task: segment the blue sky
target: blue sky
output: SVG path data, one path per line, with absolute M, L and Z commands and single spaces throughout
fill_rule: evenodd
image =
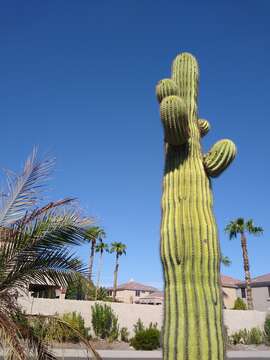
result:
M 252 275 L 270 272 L 269 263 L 270 242 L 269 205 L 270 152 L 269 148 L 270 94 L 270 44 L 269 1 L 232 0 L 222 1 L 166 1 L 155 0 L 73 1 L 69 0 L 45 1 L 10 1 L 1 4 L 0 21 L 0 110 L 1 124 L 0 167 L 19 170 L 34 145 L 39 145 L 41 155 L 48 151 L 57 157 L 57 162 L 50 197 L 77 196 L 86 214 L 96 217 L 96 221 L 106 229 L 108 242 L 119 241 L 128 244 L 127 256 L 121 258 L 119 282 L 132 279 L 162 287 L 162 276 L 159 254 L 160 203 L 163 162 L 162 130 L 160 122 L 158 105 L 155 98 L 155 86 L 158 80 L 169 76 L 171 62 L 178 52 L 190 51 L 199 59 L 201 74 L 199 108 L 200 116 L 211 121 L 212 130 L 203 141 L 205 151 L 218 139 L 229 137 L 238 145 L 238 156 L 235 162 L 221 177 L 214 181 L 215 209 L 223 253 L 231 258 L 233 264 L 224 273 L 239 278 L 243 277 L 240 241 L 229 241 L 223 230 L 228 221 L 239 216 L 252 217 L 257 224 L 264 227 L 266 233 L 260 238 L 248 238 Z M 105 261 L 103 284 L 112 284 L 113 256 L 107 255 Z M 78 252 L 87 260 L 87 247 L 82 247 Z

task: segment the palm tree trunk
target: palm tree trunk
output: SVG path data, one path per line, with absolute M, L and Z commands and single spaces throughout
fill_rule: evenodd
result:
M 89 274 L 88 276 L 90 282 L 92 279 L 93 264 L 94 262 L 95 246 L 95 242 L 92 241 L 91 244 L 91 250 L 89 260 Z
M 103 253 L 102 251 L 100 252 L 99 265 L 97 279 L 96 287 L 95 300 L 97 300 L 98 291 L 100 282 L 101 272 L 102 267 L 103 263 Z
M 241 243 L 243 259 L 245 276 L 246 286 L 247 302 L 248 310 L 253 310 L 254 308 L 252 294 L 251 284 L 251 280 L 250 271 L 248 254 L 247 247 L 247 241 L 244 233 L 241 233 Z
M 119 268 L 118 259 L 119 257 L 117 253 L 116 258 L 116 262 L 114 274 L 114 283 L 113 298 L 114 302 L 116 299 L 117 283 L 118 269 Z

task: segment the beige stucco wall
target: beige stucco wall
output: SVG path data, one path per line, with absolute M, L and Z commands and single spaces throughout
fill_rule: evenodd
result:
M 62 314 L 75 311 L 81 313 L 85 321 L 86 326 L 91 327 L 91 306 L 96 302 L 90 301 L 81 301 L 73 300 L 30 298 L 20 297 L 19 302 L 28 314 L 35 314 L 52 315 L 56 313 Z M 147 327 L 150 323 L 150 322 L 157 323 L 160 329 L 162 325 L 162 315 L 163 305 L 157 305 L 125 304 L 123 303 L 109 303 L 114 311 L 118 315 L 120 327 L 127 327 L 130 333 L 133 334 L 133 326 L 137 321 L 139 317 Z M 224 320 L 230 334 L 240 329 L 246 328 L 249 329 L 253 327 L 258 326 L 262 328 L 266 314 L 265 312 L 253 311 L 246 311 L 224 310 Z
M 223 298 L 224 304 L 227 310 L 228 309 L 232 309 L 234 307 L 234 303 L 237 297 L 237 289 L 235 288 L 226 287 L 222 287 L 223 294 Z
M 251 311 L 245 310 L 224 310 L 224 322 L 228 329 L 228 333 L 231 334 L 242 329 L 247 328 L 245 329 L 250 329 L 253 327 L 258 327 L 262 329 L 263 329 L 265 318 L 267 313 L 255 310 Z

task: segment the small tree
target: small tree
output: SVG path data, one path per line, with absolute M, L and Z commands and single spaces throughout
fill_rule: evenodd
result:
M 95 305 L 91 307 L 92 311 L 92 324 L 95 335 L 99 338 L 103 339 L 116 340 L 119 336 L 119 331 L 118 318 L 115 314 L 111 307 L 106 304 L 100 304 L 96 303 Z

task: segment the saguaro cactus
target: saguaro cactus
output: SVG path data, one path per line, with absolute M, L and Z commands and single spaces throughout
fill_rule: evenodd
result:
M 161 237 L 161 257 L 164 271 L 165 285 L 164 329 L 163 334 L 163 360 L 223 360 L 225 356 L 222 317 L 222 301 L 220 281 L 220 252 L 216 224 L 212 209 L 212 197 L 210 177 L 215 177 L 221 174 L 233 160 L 236 154 L 236 146 L 229 140 L 222 140 L 216 143 L 208 153 L 203 156 L 200 140 L 209 130 L 210 126 L 207 120 L 198 118 L 197 103 L 199 71 L 197 61 L 191 54 L 184 53 L 177 56 L 173 63 L 172 70 L 172 78 L 161 80 L 156 87 L 156 92 L 160 107 L 161 118 L 164 130 L 165 152 L 165 168 L 163 182 Z

